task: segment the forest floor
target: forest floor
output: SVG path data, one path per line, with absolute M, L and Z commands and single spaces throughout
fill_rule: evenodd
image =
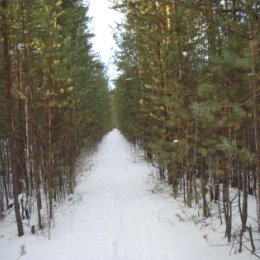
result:
M 26 235 L 20 238 L 16 237 L 16 232 L 12 213 L 0 223 L 0 259 L 5 260 L 23 259 L 28 260 L 142 260 L 206 260 L 233 259 L 240 260 L 253 259 L 247 250 L 237 255 L 231 245 L 227 245 L 223 233 L 213 231 L 202 223 L 195 225 L 193 221 L 185 219 L 184 208 L 183 204 L 172 197 L 166 184 L 157 179 L 153 167 L 144 161 L 137 151 L 133 151 L 131 147 L 118 130 L 113 130 L 104 139 L 100 145 L 98 151 L 84 162 L 79 172 L 77 188 L 75 194 L 62 205 L 56 208 L 54 226 L 51 230 L 50 239 L 48 237 L 47 231 L 39 232 L 34 236 L 28 231 Z

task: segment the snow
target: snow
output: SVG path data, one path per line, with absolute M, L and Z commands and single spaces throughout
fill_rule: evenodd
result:
M 143 260 L 215 260 L 224 259 L 237 260 L 254 259 L 247 250 L 239 254 L 235 254 L 230 245 L 216 246 L 218 244 L 227 244 L 221 233 L 214 232 L 201 225 L 196 225 L 191 221 L 184 221 L 184 206 L 171 196 L 165 184 L 156 179 L 152 166 L 143 161 L 141 156 L 131 147 L 118 130 L 114 129 L 103 140 L 97 152 L 90 158 L 86 156 L 82 172 L 79 172 L 78 186 L 74 196 L 70 197 L 63 206 L 59 206 L 55 213 L 55 225 L 51 231 L 51 237 L 48 241 L 47 231 L 33 235 L 28 232 L 21 238 L 17 237 L 12 213 L 0 223 L 0 259 L 43 260 Z

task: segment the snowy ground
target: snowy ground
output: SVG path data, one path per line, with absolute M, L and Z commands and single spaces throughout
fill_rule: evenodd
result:
M 7 260 L 21 259 L 26 260 L 110 260 L 207 260 L 232 259 L 240 260 L 253 259 L 247 251 L 240 254 L 234 254 L 234 250 L 230 251 L 230 246 L 215 246 L 227 243 L 222 234 L 215 232 L 210 232 L 210 240 L 208 236 L 208 229 L 190 222 L 181 221 L 179 216 L 183 215 L 181 204 L 174 200 L 172 196 L 162 188 L 159 181 L 152 176 L 152 168 L 131 152 L 130 146 L 118 130 L 114 130 L 104 138 L 98 152 L 91 159 L 91 170 L 80 173 L 79 182 L 75 196 L 62 207 L 55 212 L 55 227 L 51 230 L 51 240 L 47 239 L 47 234 L 41 234 L 33 235 L 28 233 L 22 238 L 16 237 L 16 230 L 10 216 L 5 219 L 0 225 L 0 260 Z

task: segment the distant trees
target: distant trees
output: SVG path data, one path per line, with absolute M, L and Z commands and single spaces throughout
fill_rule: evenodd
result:
M 53 202 L 62 200 L 69 193 L 73 193 L 75 182 L 74 164 L 82 148 L 86 146 L 90 148 L 97 143 L 110 126 L 110 100 L 104 68 L 92 52 L 90 41 L 91 35 L 88 29 L 87 7 L 80 1 L 15 1 L 1 0 L 1 8 L 0 12 L 1 30 L 0 55 L 1 59 L 0 72 L 0 174 L 0 213 L 10 206 L 13 197 L 19 236 L 23 235 L 22 219 L 30 218 L 32 207 L 32 198 L 36 196 L 38 217 L 38 227 L 42 229 L 44 225 L 41 214 L 41 210 L 44 196 L 47 202 L 49 223 L 53 216 Z
M 162 179 L 167 178 L 176 195 L 181 189 L 185 203 L 190 206 L 201 203 L 203 216 L 207 217 L 211 215 L 209 203 L 214 201 L 221 208 L 219 217 L 224 219 L 228 241 L 232 238 L 232 219 L 233 197 L 230 197 L 230 188 L 236 188 L 239 198 L 238 208 L 241 219 L 241 234 L 247 230 L 247 207 L 248 195 L 256 196 L 258 208 L 257 219 L 260 224 L 260 190 L 259 153 L 260 69 L 259 65 L 260 59 L 260 6 L 258 1 L 215 1 L 161 0 L 143 1 L 123 0 L 114 2 L 114 7 L 126 15 L 126 20 L 118 29 L 120 34 L 117 38 L 120 50 L 117 54 L 117 64 L 121 72 L 116 82 L 118 117 L 121 129 L 132 142 L 137 143 L 145 150 L 148 159 L 156 165 Z

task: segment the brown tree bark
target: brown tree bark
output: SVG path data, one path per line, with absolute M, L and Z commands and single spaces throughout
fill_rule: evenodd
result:
M 259 100 L 260 102 L 259 95 L 259 83 L 258 83 L 260 63 L 259 64 L 260 48 L 260 42 L 257 36 L 259 33 L 259 23 L 252 14 L 250 11 L 249 18 L 249 30 L 250 40 L 251 62 L 252 87 L 253 91 L 253 127 L 255 143 L 256 163 L 256 171 L 257 193 L 257 206 L 258 228 L 260 232 L 260 158 L 259 137 Z M 251 12 L 253 9 L 253 4 L 250 0 Z
M 6 0 L 1 0 L 2 24 L 2 28 L 3 50 L 3 55 L 4 81 L 6 92 L 6 96 L 8 119 L 9 140 L 10 144 L 10 151 L 12 167 L 13 187 L 14 206 L 17 225 L 18 232 L 18 236 L 23 236 L 24 234 L 23 226 L 20 211 L 19 198 L 18 200 L 19 190 L 19 178 L 17 168 L 18 165 L 15 140 L 15 122 L 13 104 L 12 86 L 11 67 L 11 61 L 9 53 L 9 38 L 8 31 L 7 16 L 8 4 Z

